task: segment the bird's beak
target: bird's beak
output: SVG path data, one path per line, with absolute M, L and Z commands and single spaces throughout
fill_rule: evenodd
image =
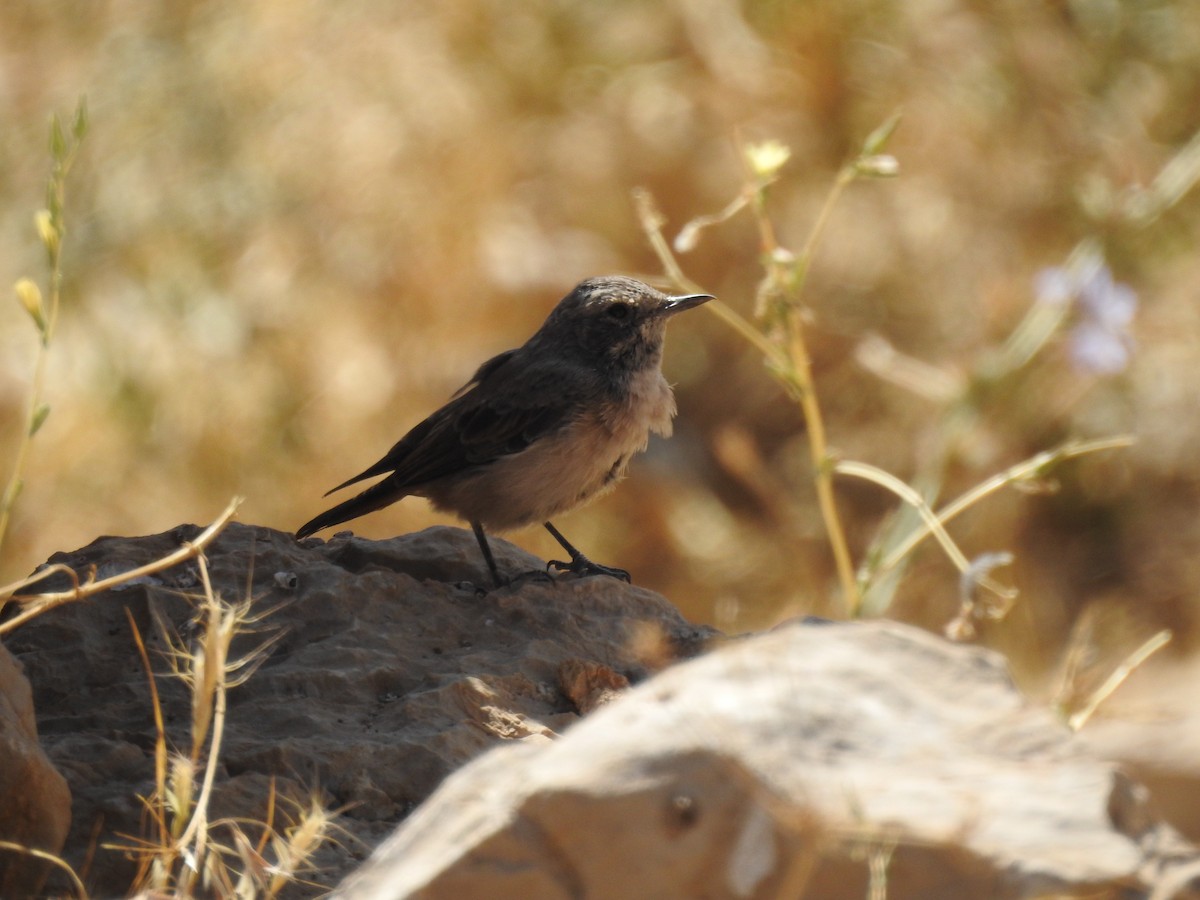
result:
M 701 293 L 671 297 L 660 307 L 660 315 L 668 316 L 692 308 L 716 298 L 712 295 Z

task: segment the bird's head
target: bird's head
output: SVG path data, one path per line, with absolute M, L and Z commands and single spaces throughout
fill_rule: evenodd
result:
M 657 365 L 661 357 L 666 322 L 674 314 L 697 306 L 713 298 L 707 294 L 670 296 L 634 279 L 622 276 L 605 276 L 585 280 L 561 300 L 541 329 L 538 337 L 568 352 L 579 354 L 588 361 L 633 371 L 650 364 Z

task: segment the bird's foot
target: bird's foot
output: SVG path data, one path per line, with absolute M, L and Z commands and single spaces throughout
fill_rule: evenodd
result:
M 626 570 L 594 563 L 582 554 L 573 555 L 570 563 L 553 559 L 547 563 L 547 571 L 552 569 L 558 571 L 569 572 L 580 577 L 586 577 L 596 575 L 603 575 L 615 578 L 631 583 L 630 573 Z

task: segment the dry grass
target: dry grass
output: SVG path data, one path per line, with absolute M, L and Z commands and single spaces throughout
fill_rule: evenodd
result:
M 273 610 L 255 609 L 250 597 L 232 603 L 219 597 L 210 580 L 204 550 L 229 522 L 239 502 L 235 500 L 215 522 L 193 541 L 155 562 L 100 581 L 70 573 L 76 582 L 72 589 L 53 593 L 12 595 L 29 587 L 27 582 L 0 590 L 0 599 L 20 603 L 21 611 L 0 626 L 1 634 L 65 603 L 95 598 L 104 591 L 191 559 L 197 564 L 203 591 L 195 597 L 196 619 L 187 642 L 162 620 L 156 620 L 166 646 L 166 674 L 184 682 L 191 696 L 190 745 L 182 749 L 170 746 L 156 688 L 162 664 L 152 660 L 130 611 L 126 616 L 147 675 L 155 733 L 154 794 L 143 799 L 146 827 L 142 835 L 127 835 L 122 842 L 101 844 L 100 851 L 132 855 L 138 862 L 138 873 L 129 894 L 147 898 L 183 898 L 201 896 L 273 898 L 290 884 L 307 882 L 314 853 L 334 836 L 336 816 L 315 792 L 307 804 L 290 803 L 291 813 L 282 813 L 273 787 L 264 801 L 268 813 L 263 821 L 209 817 L 219 764 L 229 691 L 247 682 L 283 633 L 264 637 L 252 651 L 234 658 L 230 650 L 236 636 L 260 632 Z M 42 851 L 1 842 L 3 849 L 44 859 L 64 871 L 78 897 L 88 896 L 81 877 L 62 859 Z M 25 581 L 34 584 L 61 570 L 52 567 Z

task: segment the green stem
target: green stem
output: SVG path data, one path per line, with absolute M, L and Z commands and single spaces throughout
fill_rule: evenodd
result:
M 812 380 L 810 355 L 804 338 L 798 303 L 816 247 L 842 191 L 855 177 L 856 171 L 852 165 L 841 168 L 824 202 L 804 247 L 787 277 L 781 275 L 778 264 L 770 262 L 777 256 L 773 229 L 760 223 L 760 232 L 767 244 L 764 248 L 773 281 L 782 281 L 789 303 L 784 319 L 786 353 L 788 366 L 807 427 L 811 459 L 813 463 L 816 495 L 833 556 L 846 610 L 849 617 L 854 618 L 861 612 L 862 597 L 834 495 L 831 459 L 823 417 Z M 755 213 L 766 223 L 764 187 L 755 204 Z
M 47 192 L 48 209 L 45 214 L 49 221 L 46 227 L 52 237 L 48 241 L 44 232 L 42 236 L 47 250 L 49 275 L 48 308 L 36 353 L 24 429 L 18 444 L 11 473 L 0 500 L 0 546 L 3 546 L 13 509 L 24 483 L 24 474 L 33 437 L 43 415 L 43 400 L 46 368 L 50 345 L 58 319 L 62 286 L 61 249 L 65 231 L 63 216 L 65 201 L 65 181 L 74 161 L 82 136 L 82 130 L 77 130 L 75 140 L 60 155 L 56 152 Z M 56 119 L 53 128 L 59 129 Z

